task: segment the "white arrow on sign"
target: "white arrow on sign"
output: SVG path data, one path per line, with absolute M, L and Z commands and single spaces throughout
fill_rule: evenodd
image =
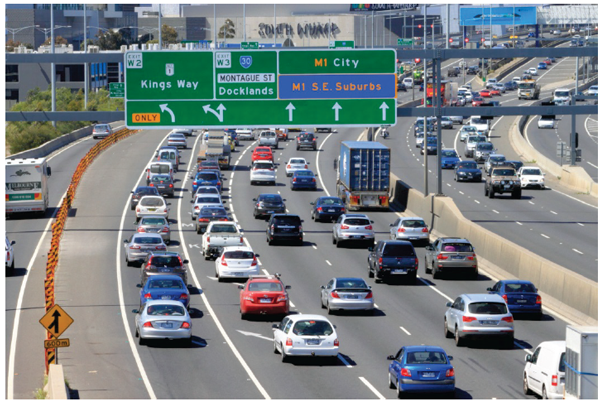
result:
M 339 121 L 339 110 L 343 108 L 336 102 L 334 106 L 331 108 L 335 110 L 335 121 Z
M 290 102 L 286 108 L 284 109 L 288 110 L 289 114 L 289 121 L 291 122 L 293 119 L 293 110 L 295 110 L 296 109 L 291 102 Z
M 220 122 L 223 122 L 223 111 L 227 109 L 225 107 L 223 104 L 219 104 L 217 108 L 218 112 L 210 108 L 210 104 L 206 105 L 204 105 L 203 108 L 204 112 L 206 113 L 210 112 L 215 115 Z
M 169 105 L 167 104 L 160 104 L 159 106 L 161 110 L 161 112 L 165 112 L 165 111 L 169 112 L 169 113 L 171 117 L 172 122 L 175 122 L 175 116 L 173 112 L 170 108 L 166 107 Z
M 386 119 L 386 112 L 389 107 L 384 101 L 379 108 L 382 109 L 382 120 L 385 121 Z
M 239 330 L 235 330 L 247 336 L 251 336 L 263 339 L 270 341 L 273 341 L 273 338 L 266 337 L 261 335 L 261 334 L 245 331 Z

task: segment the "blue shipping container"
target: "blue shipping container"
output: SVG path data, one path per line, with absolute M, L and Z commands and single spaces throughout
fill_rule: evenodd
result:
M 355 141 L 343 141 L 341 145 L 339 166 L 340 176 L 340 180 L 350 191 L 381 192 L 388 192 L 390 185 L 390 149 L 379 142 Z

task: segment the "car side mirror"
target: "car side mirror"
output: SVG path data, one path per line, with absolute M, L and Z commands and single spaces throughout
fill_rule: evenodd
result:
M 284 202 L 288 200 L 286 199 L 282 199 L 283 202 L 284 200 Z
M 321 289 L 325 289 L 325 286 L 321 285 L 320 287 Z
M 390 227 L 394 226 L 394 224 L 389 224 Z
M 238 289 L 240 289 L 240 290 L 244 288 L 244 286 L 242 285 L 238 285 Z
M 279 324 L 272 324 L 272 328 L 275 329 L 279 329 Z
M 257 199 L 255 198 L 251 199 L 254 201 L 257 201 Z
M 131 191 L 129 192 L 133 194 L 134 192 L 135 191 Z
M 290 285 L 286 285 L 285 288 L 286 290 L 291 289 L 291 286 Z
M 189 259 L 188 261 L 187 259 L 182 262 L 185 264 L 189 263 Z
M 170 202 L 166 204 L 169 206 L 172 204 Z
M 370 223 L 372 224 L 376 223 L 372 220 L 370 220 Z
M 448 355 L 448 360 L 450 361 L 454 359 L 453 356 Z
M 138 314 L 139 312 L 139 310 L 138 309 L 134 309 L 133 308 L 132 313 L 134 313 Z
M 368 251 L 372 252 L 373 251 L 373 247 L 368 247 Z
M 129 240 L 128 239 L 124 239 L 123 242 L 124 243 L 129 243 Z
M 387 360 L 395 360 L 395 355 L 389 355 L 388 357 L 387 355 Z
M 452 302 L 447 302 L 446 305 L 446 307 L 452 307 Z
M 190 200 L 190 203 L 194 203 L 194 200 Z
M 318 177 L 318 174 L 315 173 L 314 176 L 317 177 Z
M 491 287 L 489 287 L 485 290 L 489 291 L 493 291 Z
M 532 358 L 531 354 L 527 354 L 525 357 L 525 361 L 527 362 L 531 362 Z
M 51 176 L 51 168 L 49 167 L 47 167 L 47 176 Z
M 302 224 L 303 222 L 305 221 L 301 219 Z
M 17 243 L 15 242 L 17 241 L 13 240 L 10 245 L 14 245 Z
M 136 284 L 136 287 L 141 288 L 142 286 L 141 282 L 140 284 Z

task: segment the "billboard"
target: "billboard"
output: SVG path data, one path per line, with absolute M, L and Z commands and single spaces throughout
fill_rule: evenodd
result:
M 536 7 L 474 7 L 470 8 L 460 8 L 460 26 L 501 25 L 535 25 L 537 21 Z
M 417 4 L 350 4 L 350 11 L 353 12 L 378 11 L 391 11 L 389 10 L 398 11 L 406 11 L 415 10 L 420 6 Z

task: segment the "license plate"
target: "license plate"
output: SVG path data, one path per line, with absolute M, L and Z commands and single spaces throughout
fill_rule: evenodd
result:
M 262 298 L 258 300 L 260 301 L 258 302 L 263 303 L 271 303 L 271 299 L 266 298 Z
M 242 277 L 245 275 L 241 272 L 234 272 L 233 275 L 237 277 Z
M 481 320 L 480 323 L 484 325 L 497 325 L 498 322 L 493 320 Z
M 460 260 L 464 259 L 464 256 L 460 255 L 456 255 L 452 257 L 452 258 L 456 260 Z
M 160 297 L 162 298 L 160 299 L 165 300 L 171 300 L 171 296 L 167 295 L 164 295 Z
M 166 328 L 171 329 L 173 328 L 173 324 L 171 322 L 167 322 L 162 324 L 162 328 Z
M 504 185 L 505 190 L 506 189 L 509 189 L 510 187 L 510 185 Z
M 358 299 L 361 297 L 357 295 L 346 295 L 345 297 L 348 299 Z
M 433 372 L 423 372 L 422 375 L 422 377 L 426 378 L 430 378 L 435 377 L 435 373 Z
M 392 269 L 391 274 L 405 274 L 406 272 L 406 270 L 404 269 L 399 269 L 395 270 L 393 270 Z
M 328 209 L 328 212 L 332 212 L 331 213 L 335 212 L 335 209 Z
M 275 212 L 273 211 L 269 211 L 266 213 L 270 213 L 271 214 Z
M 159 272 L 163 273 L 167 272 L 171 272 L 171 269 L 169 268 L 159 268 Z
M 518 298 L 517 303 L 527 303 L 527 300 L 523 300 L 519 299 Z
M 318 345 L 320 344 L 320 340 L 318 339 L 308 339 L 310 340 L 306 340 L 307 345 Z
M 156 208 L 148 208 L 148 211 L 152 212 L 156 211 Z

